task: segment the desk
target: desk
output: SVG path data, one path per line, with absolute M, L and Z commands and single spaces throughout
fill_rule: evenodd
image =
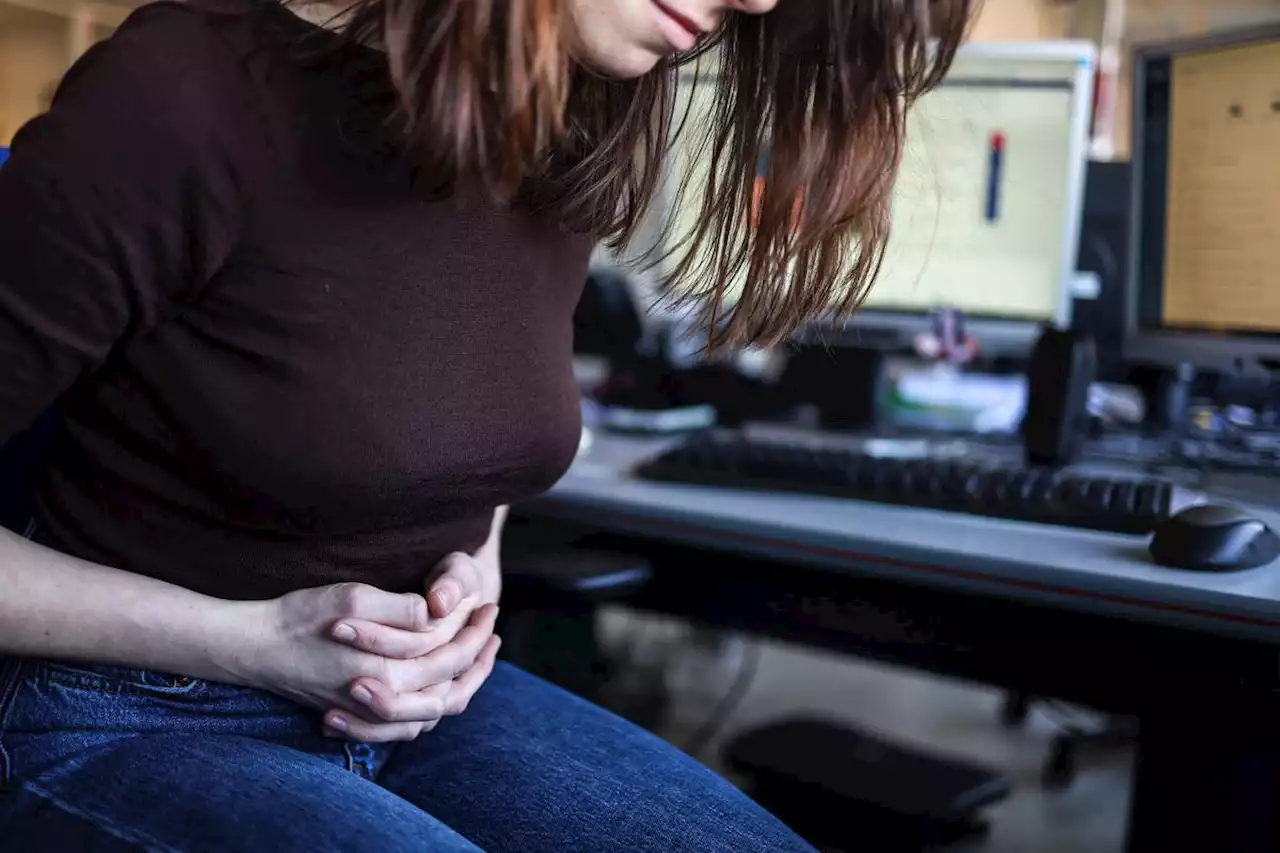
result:
M 513 519 L 649 555 L 659 569 L 657 583 L 636 603 L 640 606 L 1040 695 L 1072 700 L 1141 717 L 1143 732 L 1130 832 L 1132 853 L 1177 849 L 1280 850 L 1272 797 L 1280 797 L 1280 754 L 1272 720 L 1280 720 L 1280 565 L 1235 574 L 1213 575 L 1174 571 L 1151 565 L 1141 538 L 804 495 L 747 492 L 638 481 L 628 475 L 634 463 L 662 449 L 662 441 L 601 436 L 547 495 L 513 509 Z M 1280 514 L 1259 508 L 1259 514 L 1280 528 Z M 1180 492 L 1176 502 L 1187 503 L 1197 495 Z

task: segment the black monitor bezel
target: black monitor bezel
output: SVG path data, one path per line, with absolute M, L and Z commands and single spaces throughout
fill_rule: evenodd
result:
M 1280 363 L 1280 333 L 1241 330 L 1225 333 L 1205 329 L 1170 327 L 1150 320 L 1160 312 L 1158 299 L 1163 289 L 1168 173 L 1168 123 L 1171 112 L 1166 108 L 1162 123 L 1151 115 L 1151 69 L 1170 64 L 1175 57 L 1280 40 L 1280 21 L 1205 35 L 1164 40 L 1136 46 L 1132 58 L 1132 80 L 1130 262 L 1126 277 L 1126 331 L 1124 349 L 1126 360 L 1168 366 L 1188 364 L 1209 369 L 1252 372 L 1261 367 L 1272 373 Z

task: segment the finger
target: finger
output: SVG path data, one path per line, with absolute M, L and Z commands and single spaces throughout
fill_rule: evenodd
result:
M 330 628 L 330 636 L 337 642 L 386 658 L 405 660 L 424 656 L 443 646 L 453 639 L 468 619 L 477 601 L 470 597 L 464 599 L 461 606 L 443 620 L 430 620 L 427 629 L 418 631 L 409 631 L 358 618 L 344 618 Z
M 334 630 L 340 621 L 346 618 L 360 619 L 410 631 L 426 631 L 430 626 L 428 607 L 424 597 L 415 593 L 389 593 L 367 584 L 345 583 L 333 586 L 335 619 Z
M 334 625 L 331 631 L 332 638 L 339 642 L 366 652 L 388 658 L 406 660 L 426 655 L 445 644 L 455 636 L 460 626 L 447 620 L 441 620 L 425 631 L 408 631 L 361 619 L 347 618 Z
M 424 731 L 434 728 L 434 724 L 428 725 L 410 722 L 388 723 L 370 723 L 350 714 L 332 711 L 325 715 L 325 726 L 340 733 L 342 737 L 355 741 L 371 743 L 403 742 L 413 740 Z
M 439 659 L 439 666 L 450 675 L 447 680 L 451 681 L 463 675 L 473 667 L 488 642 L 494 634 L 498 612 L 498 606 L 490 604 L 475 611 L 467 625 L 459 632 L 452 642 L 428 656 L 427 659 L 435 658 Z
M 424 644 L 424 650 L 419 658 L 427 656 L 455 641 L 458 635 L 473 617 L 479 604 L 478 598 L 470 595 L 463 598 L 461 603 L 450 613 L 442 619 L 437 621 L 433 620 L 433 627 L 427 632 L 429 641 Z
M 464 713 L 473 697 L 491 674 L 496 661 L 496 656 L 501 645 L 501 638 L 495 635 L 489 639 L 473 667 L 453 682 L 443 706 L 443 715 L 454 716 Z
M 437 568 L 436 575 L 429 583 L 427 596 L 428 610 L 431 617 L 439 619 L 443 618 L 453 611 L 466 596 L 480 594 L 480 576 L 474 561 L 469 555 L 462 553 L 454 553 L 447 556 Z
M 390 687 L 397 692 L 413 692 L 434 684 L 451 681 L 471 668 L 494 630 L 498 609 L 496 605 L 488 604 L 473 612 L 467 625 L 459 631 L 451 642 L 425 656 L 408 661 L 388 661 L 387 666 Z
M 417 692 L 397 693 L 376 679 L 358 679 L 352 686 L 349 696 L 362 708 L 362 715 L 374 722 L 413 722 L 424 723 L 438 721 L 444 714 L 445 703 L 453 686 L 447 682 L 432 686 Z

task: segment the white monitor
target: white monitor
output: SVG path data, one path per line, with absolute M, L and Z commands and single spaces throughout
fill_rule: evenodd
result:
M 876 346 L 905 347 L 930 324 L 930 316 L 941 307 L 959 309 L 985 349 L 1026 351 L 1042 323 L 1070 323 L 1071 285 L 1075 273 L 1096 70 L 1096 49 L 1086 41 L 962 46 L 947 77 L 938 88 L 920 100 L 909 115 L 906 147 L 893 202 L 893 229 L 881 273 L 863 308 L 847 323 L 819 328 L 824 339 L 847 335 Z M 675 239 L 690 230 L 698 213 L 697 180 L 706 167 L 698 149 L 677 135 L 673 149 L 672 183 L 694 175 L 687 205 L 666 207 Z M 688 86 L 697 70 L 690 68 L 683 76 L 677 124 L 690 97 L 690 125 L 708 110 L 714 80 Z

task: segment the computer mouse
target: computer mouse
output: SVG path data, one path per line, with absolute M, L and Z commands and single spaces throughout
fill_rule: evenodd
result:
M 1195 505 L 1182 510 L 1164 521 L 1156 530 L 1148 549 L 1156 563 L 1171 568 L 1204 572 L 1229 572 L 1256 568 L 1267 564 L 1280 557 L 1280 537 L 1264 522 L 1242 510 L 1222 505 Z

